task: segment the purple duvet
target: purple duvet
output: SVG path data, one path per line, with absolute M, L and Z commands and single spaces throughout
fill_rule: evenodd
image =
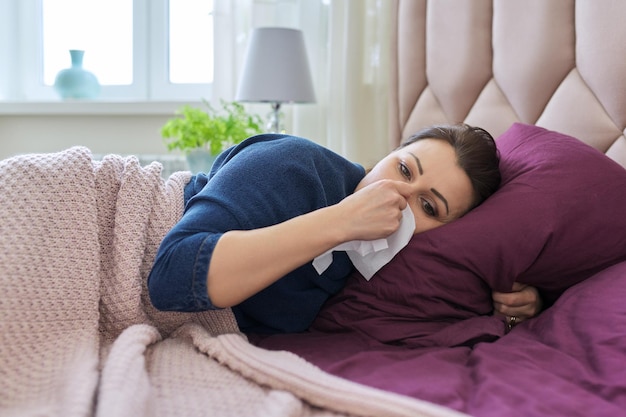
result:
M 477 317 L 463 320 L 423 338 L 423 347 L 416 343 L 411 346 L 383 343 L 358 331 L 339 325 L 335 328 L 314 328 L 303 334 L 270 336 L 256 341 L 259 346 L 270 349 L 285 349 L 296 353 L 330 373 L 367 385 L 437 403 L 478 417 L 501 416 L 626 416 L 626 263 L 623 262 L 605 270 L 566 291 L 556 303 L 534 319 L 522 323 L 505 335 L 503 322 L 495 317 Z M 445 344 L 456 340 L 447 333 L 463 334 L 464 344 L 454 346 Z

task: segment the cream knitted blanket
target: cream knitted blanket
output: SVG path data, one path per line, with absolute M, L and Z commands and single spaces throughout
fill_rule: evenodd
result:
M 161 238 L 181 216 L 183 209 L 183 189 L 190 176 L 188 172 L 175 173 L 165 182 L 160 176 L 161 167 L 157 162 L 142 168 L 136 158 L 111 155 L 94 162 L 88 149 L 77 147 L 59 153 L 24 155 L 0 161 L 0 416 L 249 416 L 321 416 L 344 415 L 379 416 L 454 416 L 460 414 L 431 404 L 362 386 L 331 376 L 291 353 L 266 351 L 252 346 L 238 329 L 230 309 L 196 314 L 157 312 L 147 298 L 145 282 Z

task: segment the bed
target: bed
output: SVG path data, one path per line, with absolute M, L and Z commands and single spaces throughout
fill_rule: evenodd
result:
M 394 3 L 390 95 L 390 149 L 418 128 L 432 124 L 465 122 L 487 128 L 497 139 L 502 158 L 503 185 L 496 194 L 461 220 L 418 236 L 368 282 L 354 272 L 344 290 L 326 304 L 311 329 L 298 335 L 241 335 L 229 310 L 190 314 L 157 312 L 148 302 L 145 280 L 160 240 L 182 213 L 182 189 L 191 174 L 179 171 L 162 180 L 158 163 L 142 166 L 136 158 L 110 155 L 96 161 L 87 148 L 75 147 L 59 153 L 19 156 L 0 161 L 0 414 L 4 416 L 48 415 L 53 416 L 197 415 L 226 416 L 617 416 L 626 414 L 626 192 L 626 42 L 626 4 L 620 0 L 482 1 L 398 0 Z M 515 280 L 538 287 L 547 306 L 541 314 L 508 330 L 504 318 L 492 315 L 490 289 L 507 291 Z

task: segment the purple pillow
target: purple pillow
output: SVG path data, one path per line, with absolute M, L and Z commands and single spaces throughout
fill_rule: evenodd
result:
M 368 282 L 355 273 L 342 292 L 327 303 L 314 326 L 327 331 L 353 328 L 386 342 L 421 336 L 440 330 L 452 322 L 492 312 L 491 288 L 506 292 L 517 281 L 538 287 L 549 304 L 565 290 L 601 270 L 626 258 L 626 170 L 602 153 L 572 137 L 531 125 L 515 124 L 496 140 L 501 154 L 502 187 L 480 206 L 455 222 L 415 236 L 403 250 Z

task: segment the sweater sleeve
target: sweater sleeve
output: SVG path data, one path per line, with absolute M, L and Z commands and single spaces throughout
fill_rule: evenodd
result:
M 202 174 L 192 179 L 186 190 L 187 204 L 183 217 L 166 236 L 160 246 L 148 283 L 151 300 L 155 307 L 162 310 L 199 311 L 214 308 L 207 294 L 206 279 L 213 251 L 220 237 L 229 230 L 248 230 L 273 225 L 297 216 L 338 202 L 352 192 L 364 174 L 363 168 L 322 147 L 302 138 L 280 135 L 259 135 L 226 151 L 219 157 L 209 176 Z M 304 290 L 314 287 L 327 294 L 337 291 L 337 273 L 345 277 L 351 268 L 351 264 L 319 279 Z M 254 321 L 264 306 L 253 301 L 236 308 L 236 317 L 243 322 L 243 315 Z M 291 298 L 293 294 L 281 287 L 282 297 Z M 253 311 L 243 312 L 246 306 L 254 305 Z M 294 275 L 301 277 L 305 271 L 294 271 Z M 302 291 L 301 282 L 293 291 Z

